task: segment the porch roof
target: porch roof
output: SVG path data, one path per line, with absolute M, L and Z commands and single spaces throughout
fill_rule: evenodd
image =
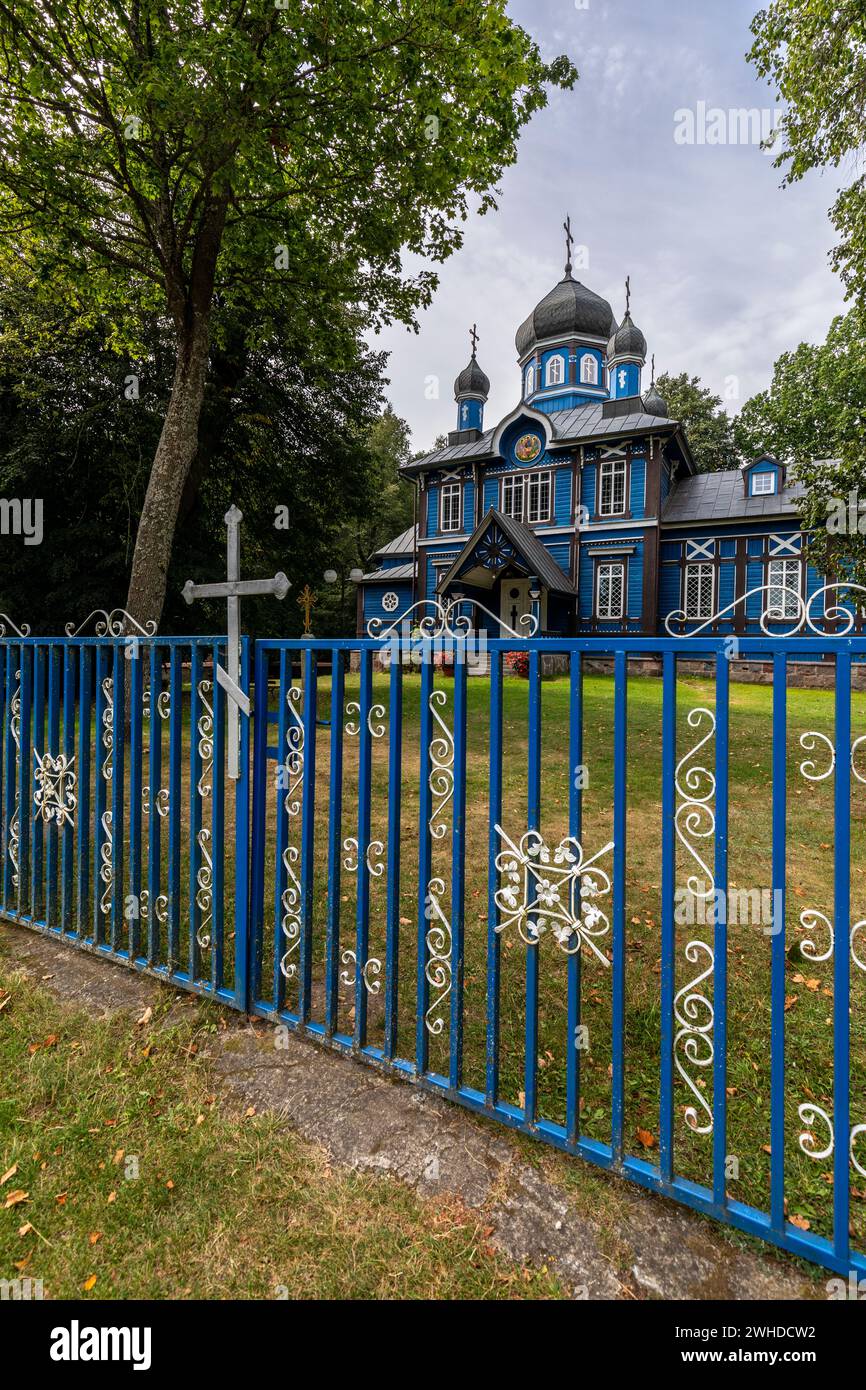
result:
M 506 569 L 516 567 L 523 570 L 527 576 L 535 576 L 544 588 L 553 592 L 572 596 L 577 593 L 577 589 L 530 527 L 491 507 L 455 560 L 438 582 L 437 591 L 442 592 L 458 578 L 476 587 L 491 588 Z M 501 564 L 484 563 L 480 557 L 475 567 L 467 568 L 467 564 L 485 537 L 489 539 L 493 546 L 501 550 L 503 538 L 506 552 L 511 549 L 512 555 L 505 554 Z

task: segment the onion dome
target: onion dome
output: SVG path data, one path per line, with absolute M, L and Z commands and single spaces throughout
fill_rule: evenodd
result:
M 647 346 L 645 337 L 641 330 L 635 326 L 627 309 L 621 325 L 617 331 L 612 335 L 608 344 L 607 352 L 608 360 L 621 357 L 636 358 L 645 361 Z
M 455 399 L 459 399 L 464 395 L 480 396 L 486 400 L 489 394 L 490 384 L 488 377 L 480 367 L 473 350 L 471 360 L 455 379 L 454 390 Z
M 670 418 L 667 404 L 658 391 L 653 380 L 647 393 L 642 397 L 645 413 L 651 415 Z
M 602 338 L 606 340 L 618 330 L 610 304 L 571 276 L 569 266 L 564 277 L 538 304 L 518 329 L 515 340 L 518 356 L 522 358 L 536 343 L 550 339 L 562 340 L 572 336 Z

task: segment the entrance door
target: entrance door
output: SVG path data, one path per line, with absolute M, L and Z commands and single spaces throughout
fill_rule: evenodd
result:
M 520 636 L 528 636 L 528 624 L 520 624 L 521 617 L 531 614 L 532 604 L 529 595 L 531 584 L 530 579 L 502 579 L 500 589 L 500 617 L 502 622 Z M 543 589 L 540 604 L 540 613 L 541 629 L 545 627 L 546 607 L 546 594 Z

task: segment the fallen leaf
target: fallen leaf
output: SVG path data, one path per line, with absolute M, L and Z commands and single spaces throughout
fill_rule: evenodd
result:
M 113 1163 L 117 1165 L 121 1162 L 124 1156 L 125 1150 L 123 1149 L 118 1149 L 115 1153 L 113 1159 Z
M 173 1180 L 169 1179 L 166 1183 L 167 1189 L 171 1190 L 175 1187 Z
M 29 1199 L 29 1193 L 19 1189 L 15 1189 L 9 1193 L 4 1204 L 4 1209 L 8 1209 Z
M 116 1191 L 112 1191 L 107 1198 L 107 1203 L 112 1203 L 116 1201 L 117 1194 Z
M 250 1105 L 243 1114 L 247 1118 L 255 1116 L 256 1112 L 256 1106 Z
M 96 1283 L 97 1279 L 96 1275 L 92 1273 L 85 1281 L 82 1287 L 84 1291 L 88 1291 L 92 1290 Z
M 794 1215 L 789 1218 L 791 1224 L 797 1228 L 806 1231 L 810 1229 L 810 1223 L 808 1219 L 800 1215 Z
M 90 1232 L 89 1239 L 89 1244 L 92 1246 L 96 1244 L 100 1239 L 102 1233 L 98 1231 Z
M 152 1018 L 153 1014 L 153 1010 L 151 1006 L 147 1006 L 141 1016 L 137 1020 L 137 1025 L 140 1026 L 146 1025 Z
M 651 1148 L 655 1146 L 655 1139 L 651 1132 L 638 1127 L 636 1131 L 638 1139 L 641 1144 L 644 1148 Z
M 66 1191 L 56 1195 L 55 1200 L 59 1205 L 65 1205 L 67 1201 L 67 1197 L 68 1195 Z
M 3 1185 L 17 1173 L 19 1164 L 15 1163 L 0 1177 L 0 1186 Z
M 18 1228 L 18 1235 L 22 1237 L 30 1233 L 34 1229 L 31 1223 L 28 1222 Z

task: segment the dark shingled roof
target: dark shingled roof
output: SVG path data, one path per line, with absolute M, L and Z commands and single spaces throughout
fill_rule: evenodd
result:
M 552 338 L 560 338 L 576 335 L 592 336 L 607 339 L 618 330 L 610 304 L 567 273 L 561 281 L 544 297 L 518 329 L 515 340 L 518 356 L 522 357 L 537 342 Z
M 628 310 L 620 327 L 610 339 L 607 350 L 609 359 L 615 356 L 630 356 L 645 359 L 646 355 L 646 340 L 641 330 L 634 324 Z
M 480 395 L 486 399 L 489 394 L 490 386 L 489 379 L 480 367 L 474 354 L 469 363 L 459 374 L 455 380 L 454 387 L 455 399 L 465 394 Z
M 599 438 L 622 435 L 627 436 L 661 428 L 676 429 L 679 422 L 644 410 L 625 415 L 603 416 L 602 403 L 599 399 L 570 409 L 551 412 L 546 418 L 550 425 L 553 445 L 565 445 L 572 442 L 583 443 Z M 421 459 L 401 466 L 400 472 L 409 476 L 439 465 L 492 457 L 492 442 L 495 431 L 491 429 L 475 439 L 459 445 L 451 445 L 432 452 Z
M 688 477 L 677 483 L 662 510 L 662 524 L 704 522 L 708 523 L 729 520 L 770 518 L 774 516 L 789 516 L 798 512 L 798 503 L 805 491 L 801 484 L 790 481 L 781 493 L 756 496 L 744 496 L 743 477 L 738 469 L 716 472 L 710 472 Z
M 490 524 L 494 523 L 501 529 L 519 552 L 526 563 L 528 573 L 535 575 L 546 588 L 558 593 L 573 595 L 578 591 L 530 527 L 491 508 L 487 513 L 454 562 L 440 580 L 437 588 L 441 591 L 450 583 L 465 561 L 469 557 Z

